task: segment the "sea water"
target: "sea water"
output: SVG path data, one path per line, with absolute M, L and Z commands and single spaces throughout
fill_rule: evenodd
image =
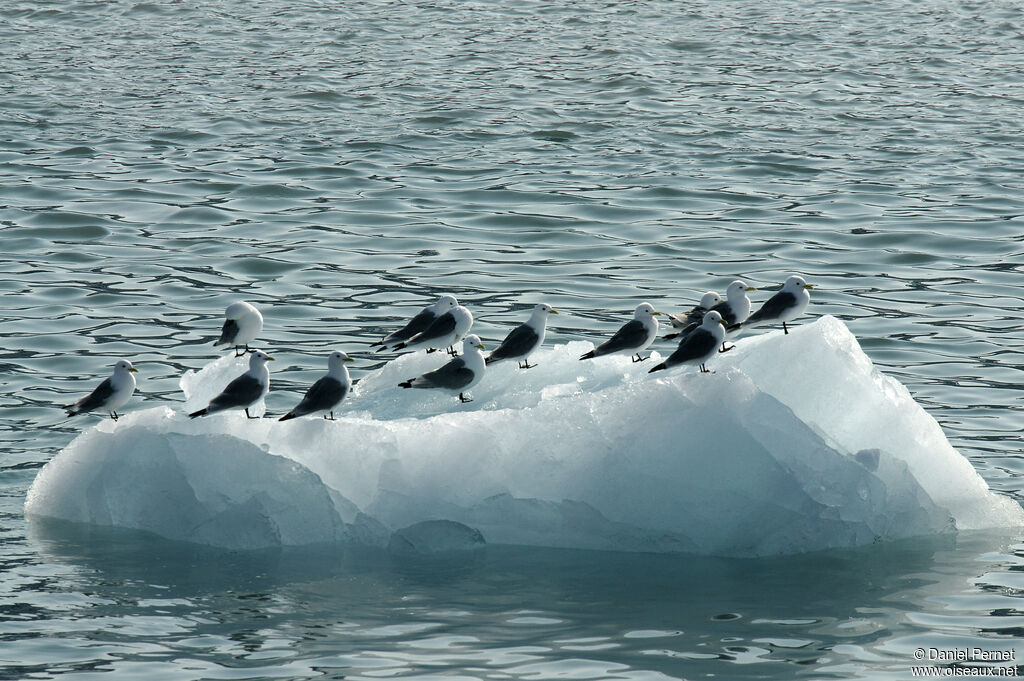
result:
M 492 346 L 541 299 L 562 312 L 549 325 L 549 345 L 606 338 L 642 300 L 675 312 L 739 277 L 764 290 L 752 294 L 755 306 L 792 272 L 817 285 L 804 323 L 827 312 L 845 322 L 876 366 L 904 384 L 994 491 L 1021 500 L 1021 269 L 1020 8 L 1010 3 L 897 2 L 521 3 L 19 2 L 0 5 L 0 365 L 0 675 L 4 678 L 626 678 L 911 678 L 912 666 L 975 648 L 1022 653 L 1020 530 L 935 535 L 827 552 L 743 559 L 497 546 L 427 560 L 337 547 L 228 552 L 97 527 L 27 525 L 22 505 L 39 469 L 99 417 L 65 418 L 57 408 L 87 393 L 122 356 L 140 367 L 140 388 L 124 411 L 183 406 L 179 377 L 210 362 L 225 305 L 241 297 L 261 307 L 267 320 L 262 346 L 276 356 L 267 412 L 282 415 L 324 369 L 326 353 L 335 346 L 354 356 L 357 381 L 384 364 L 367 346 L 442 293 L 452 293 L 475 313 L 475 331 Z

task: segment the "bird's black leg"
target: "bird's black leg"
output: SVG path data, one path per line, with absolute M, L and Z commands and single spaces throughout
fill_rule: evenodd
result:
M 710 373 L 708 369 L 706 368 L 705 364 L 702 363 L 700 366 L 700 371 L 703 373 Z
M 247 350 L 245 349 L 240 349 L 241 346 L 235 346 L 235 355 L 236 357 L 240 357 L 246 354 Z
M 784 331 L 785 335 L 788 335 L 788 328 L 785 321 L 783 323 Z
M 529 369 L 534 367 L 538 365 L 535 364 L 531 365 L 528 361 L 528 357 L 523 362 L 519 363 L 519 368 L 524 369 Z
M 466 397 L 461 393 L 460 392 L 459 397 L 459 398 L 462 403 L 465 403 L 473 401 L 472 398 L 468 398 Z
M 335 417 L 333 415 L 333 411 L 330 411 L 329 414 L 329 420 L 334 421 L 335 419 Z
M 727 347 L 726 346 L 725 342 L 723 340 L 722 347 L 717 351 L 720 353 L 724 353 L 729 351 L 735 348 L 735 344 L 731 346 Z
M 646 357 L 641 357 L 639 353 L 637 353 L 632 359 L 633 363 L 638 363 L 646 360 L 650 358 L 650 356 Z
M 249 413 L 248 408 L 245 408 L 245 411 L 247 418 L 252 419 L 258 419 L 261 417 L 257 416 L 251 416 Z
M 110 416 L 112 420 L 117 421 L 119 418 L 118 413 L 117 415 L 116 411 L 110 411 Z
M 247 344 L 245 346 L 245 353 L 254 353 L 257 351 L 253 349 L 252 348 L 251 350 Z
M 448 354 L 453 357 L 456 357 L 458 353 L 457 352 L 454 348 L 453 346 L 449 346 L 447 350 Z

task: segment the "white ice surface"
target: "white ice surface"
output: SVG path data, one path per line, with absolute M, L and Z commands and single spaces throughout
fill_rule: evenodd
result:
M 458 546 L 477 529 L 488 543 L 742 555 L 791 553 L 962 529 L 1024 525 L 1024 512 L 1016 502 L 993 493 L 901 384 L 877 371 L 842 322 L 825 316 L 791 330 L 738 339 L 736 350 L 710 360 L 711 375 L 684 368 L 647 375 L 656 360 L 634 364 L 626 356 L 577 361 L 592 345 L 581 341 L 544 349 L 530 358 L 540 366 L 525 371 L 508 362 L 490 367 L 467 405 L 441 392 L 400 390 L 396 384 L 446 362 L 441 354 L 410 353 L 363 377 L 333 422 L 312 418 L 247 420 L 240 411 L 190 421 L 186 416 L 245 368 L 246 359 L 224 358 L 182 378 L 187 403 L 127 413 L 119 422 L 105 421 L 79 436 L 40 471 L 26 501 L 27 514 L 147 530 L 171 538 L 238 548 L 330 542 L 386 544 L 413 537 L 418 554 Z M 418 525 L 439 520 L 463 524 L 465 530 L 449 524 Z

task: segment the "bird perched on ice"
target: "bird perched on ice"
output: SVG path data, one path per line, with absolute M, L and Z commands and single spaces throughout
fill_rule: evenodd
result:
M 715 292 L 709 291 L 702 296 L 699 304 L 682 314 L 668 315 L 670 321 L 675 331 L 664 336 L 663 339 L 670 340 L 679 337 L 684 336 L 700 325 L 705 314 L 715 305 L 722 302 L 722 298 Z
M 345 363 L 355 361 L 342 351 L 334 351 L 328 357 L 328 372 L 310 387 L 303 398 L 297 406 L 278 420 L 285 421 L 314 413 L 322 413 L 325 419 L 334 420 L 333 409 L 340 404 L 351 388 L 351 380 Z
M 658 328 L 658 321 L 653 317 L 661 315 L 648 303 L 644 302 L 636 307 L 633 319 L 621 327 L 610 339 L 599 345 L 593 350 L 581 356 L 580 360 L 588 359 L 609 354 L 622 353 L 634 354 L 633 361 L 638 363 L 649 358 L 641 357 L 639 353 L 648 347 L 653 341 L 656 336 Z
M 252 351 L 249 368 L 245 373 L 231 381 L 220 394 L 213 398 L 207 407 L 189 414 L 190 418 L 195 418 L 233 409 L 244 409 L 248 418 L 259 418 L 249 415 L 249 407 L 263 398 L 269 390 L 269 372 L 266 363 L 275 359 L 260 350 Z
M 463 394 L 480 381 L 485 371 L 485 361 L 480 351 L 485 349 L 477 336 L 470 334 L 463 341 L 463 354 L 453 359 L 440 368 L 399 384 L 401 388 L 441 389 L 458 396 L 463 403 L 473 401 Z
M 695 364 L 700 366 L 700 371 L 708 373 L 705 362 L 713 356 L 722 344 L 725 336 L 724 320 L 718 311 L 712 310 L 705 314 L 701 325 L 696 328 L 682 339 L 678 348 L 661 363 L 651 369 L 649 373 L 666 369 L 683 364 Z
M 718 312 L 722 317 L 727 330 L 729 325 L 740 324 L 750 316 L 751 302 L 746 294 L 757 289 L 747 285 L 741 280 L 735 280 L 726 289 L 726 300 L 714 305 L 710 309 Z M 726 348 L 723 339 L 722 352 L 731 350 L 733 346 Z
M 130 399 L 136 388 L 136 379 L 132 374 L 138 371 L 128 360 L 119 360 L 115 365 L 113 374 L 101 382 L 91 393 L 74 403 L 61 407 L 68 410 L 67 417 L 100 409 L 108 412 L 111 418 L 116 421 L 119 417 L 116 410 L 125 404 Z
M 453 346 L 469 332 L 473 322 L 472 314 L 463 306 L 456 304 L 453 308 L 439 315 L 426 329 L 407 340 L 394 346 L 395 350 L 405 349 L 416 350 L 423 348 L 430 352 L 447 348 L 452 357 L 456 354 Z
M 528 369 L 537 365 L 530 365 L 527 357 L 541 346 L 545 338 L 548 315 L 559 313 L 546 304 L 539 304 L 534 307 L 530 317 L 526 322 L 513 329 L 502 342 L 484 361 L 488 365 L 508 359 L 523 360 L 518 363 L 520 369 Z
M 263 329 L 263 318 L 260 312 L 253 306 L 246 302 L 236 302 L 227 307 L 225 313 L 226 320 L 223 325 L 220 338 L 214 342 L 214 346 L 225 346 L 234 347 L 237 357 L 252 351 L 248 347 L 248 343 L 252 342 Z
M 800 276 L 795 275 L 788 278 L 780 290 L 765 302 L 760 309 L 749 316 L 744 323 L 726 327 L 731 331 L 765 323 L 782 322 L 785 334 L 789 334 L 786 322 L 790 321 L 804 312 L 809 304 L 809 295 L 808 290 L 813 289 L 813 285 L 809 284 Z
M 457 300 L 452 295 L 444 295 L 438 301 L 424 308 L 417 314 L 401 329 L 390 334 L 381 340 L 371 344 L 371 348 L 379 345 L 378 352 L 389 349 L 398 344 L 408 340 L 428 328 L 432 322 L 444 313 L 454 309 L 458 306 Z

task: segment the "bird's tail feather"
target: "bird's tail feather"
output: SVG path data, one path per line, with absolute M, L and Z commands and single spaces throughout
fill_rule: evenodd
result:
M 201 416 L 205 416 L 208 411 L 207 407 L 202 409 L 191 413 L 190 412 L 189 417 L 194 419 Z
M 578 359 L 582 360 L 594 358 L 596 355 L 595 351 L 592 350 L 585 354 Z

